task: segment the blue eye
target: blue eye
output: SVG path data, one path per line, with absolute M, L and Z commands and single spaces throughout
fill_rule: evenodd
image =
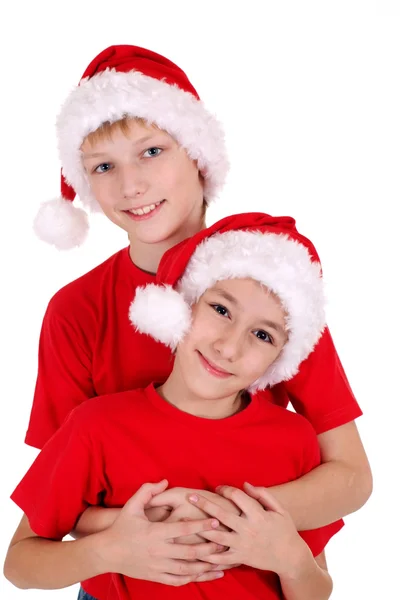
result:
M 213 310 L 222 316 L 229 316 L 229 312 L 227 308 L 222 305 L 218 304 L 212 304 L 210 305 L 213 309 Z
M 272 344 L 274 340 L 273 340 L 272 336 L 263 330 L 256 330 L 254 333 L 256 337 L 262 341 Z
M 94 169 L 94 172 L 99 173 L 104 173 L 108 172 L 111 168 L 111 167 L 110 163 L 103 163 L 99 165 Z
M 144 152 L 143 156 L 152 157 L 158 156 L 162 151 L 162 149 L 157 147 L 151 147 Z

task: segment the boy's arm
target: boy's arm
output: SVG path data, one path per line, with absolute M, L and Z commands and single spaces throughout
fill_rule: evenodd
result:
M 332 580 L 327 572 L 324 557 L 319 550 L 318 560 L 314 558 L 310 548 L 299 535 L 289 514 L 269 492 L 264 491 L 258 502 L 239 489 L 226 486 L 223 491 L 224 497 L 234 502 L 241 511 L 241 515 L 234 515 L 199 494 L 190 495 L 189 500 L 208 514 L 213 516 L 228 528 L 226 532 L 215 531 L 199 534 L 204 538 L 227 547 L 226 551 L 204 559 L 215 564 L 243 564 L 257 569 L 275 572 L 280 577 L 283 594 L 286 600 L 328 600 L 332 591 Z M 246 485 L 247 491 L 252 486 Z
M 297 481 L 271 488 L 274 494 L 290 512 L 299 530 L 325 525 L 357 510 L 368 500 L 372 490 L 372 478 L 369 464 L 354 421 L 358 417 L 362 414 L 348 381 L 328 328 L 327 327 L 313 351 L 301 365 L 298 374 L 293 378 L 270 390 L 279 404 L 285 404 L 285 400 L 278 397 L 280 392 L 285 392 L 286 400 L 289 398 L 296 412 L 304 416 L 312 425 L 317 434 L 320 448 L 320 459 L 305 470 L 308 472 L 322 462 L 320 466 Z
M 304 557 L 299 556 L 299 561 L 290 573 L 280 575 L 280 579 L 283 595 L 286 600 L 327 600 L 331 595 L 333 587 L 332 580 L 328 572 L 324 553 L 315 558 L 312 555 L 309 549 L 305 550 Z
M 134 578 L 155 581 L 169 585 L 183 585 L 192 581 L 210 581 L 219 577 L 220 573 L 204 561 L 206 557 L 217 550 L 217 545 L 208 543 L 198 544 L 194 547 L 176 543 L 171 544 L 171 540 L 199 533 L 218 526 L 218 522 L 211 518 L 181 523 L 152 523 L 147 520 L 144 511 L 144 507 L 153 495 L 165 488 L 166 480 L 157 484 L 144 484 L 138 491 L 125 505 L 111 527 L 104 531 L 78 540 L 64 541 L 40 537 L 32 530 L 26 516 L 22 520 L 11 542 L 4 566 L 4 576 L 19 588 L 56 589 L 63 588 L 103 573 L 114 572 Z
M 314 432 L 313 444 L 309 443 L 308 456 L 305 467 L 306 474 L 295 480 L 284 484 L 268 488 L 260 487 L 254 489 L 259 494 L 267 488 L 290 514 L 298 531 L 314 529 L 328 525 L 357 510 L 366 502 L 372 491 L 372 476 L 367 458 L 355 424 L 352 422 L 319 435 L 318 440 L 321 451 L 322 464 L 320 464 L 320 453 Z M 152 506 L 170 505 L 174 508 L 186 498 L 188 491 L 183 488 L 172 488 L 152 499 Z M 309 425 L 309 433 L 312 434 L 312 429 Z
M 98 547 L 96 534 L 77 541 L 56 541 L 39 537 L 34 533 L 29 524 L 28 518 L 24 515 L 11 541 L 4 565 L 4 576 L 17 587 L 23 589 L 35 588 L 42 589 L 61 589 L 105 572 L 101 567 L 100 557 L 97 552 Z
M 322 463 L 298 479 L 288 483 L 268 488 L 291 515 L 299 531 L 317 528 L 333 522 L 359 509 L 368 499 L 372 492 L 372 476 L 368 460 L 355 423 L 352 422 L 318 435 Z
M 85 510 L 79 519 L 74 529 L 70 534 L 73 538 L 77 539 L 103 531 L 111 527 L 114 522 L 121 511 L 121 508 L 106 508 L 98 506 L 91 506 Z M 145 509 L 145 514 L 147 519 L 152 522 L 160 522 L 165 520 L 169 516 L 171 511 L 161 506 L 156 508 L 151 508 Z

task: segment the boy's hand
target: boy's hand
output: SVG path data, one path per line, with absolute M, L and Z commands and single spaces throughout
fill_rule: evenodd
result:
M 221 545 L 227 548 L 226 552 L 216 553 L 203 559 L 216 565 L 243 564 L 262 570 L 270 570 L 281 576 L 293 573 L 298 563 L 310 551 L 299 535 L 290 516 L 267 490 L 260 488 L 256 489 L 249 484 L 245 484 L 245 488 L 248 494 L 236 488 L 228 486 L 220 486 L 217 490 L 219 494 L 235 503 L 242 512 L 240 516 L 229 513 L 213 502 L 204 498 L 199 493 L 189 496 L 190 501 L 207 513 L 216 518 L 231 531 L 226 532 L 214 531 L 205 531 L 199 534 L 203 538 Z
M 211 518 L 187 522 L 168 523 L 164 522 L 152 523 L 147 519 L 144 511 L 152 497 L 165 489 L 169 483 L 165 480 L 155 484 L 145 484 L 138 491 L 125 505 L 111 526 L 99 534 L 98 555 L 102 572 L 117 572 L 130 577 L 177 586 L 196 581 L 208 581 L 221 577 L 223 573 L 218 568 L 203 560 L 220 549 L 217 544 L 206 542 L 190 546 L 173 542 L 180 537 L 200 533 L 218 527 L 219 522 Z
M 166 490 L 157 495 L 153 496 L 146 507 L 146 514 L 150 507 L 159 507 L 166 511 L 168 509 L 171 511 L 179 509 L 183 506 L 193 507 L 188 499 L 190 495 L 200 493 L 204 497 L 217 503 L 227 510 L 235 514 L 240 514 L 240 511 L 232 501 L 221 496 L 216 493 L 210 491 L 191 488 L 175 487 Z

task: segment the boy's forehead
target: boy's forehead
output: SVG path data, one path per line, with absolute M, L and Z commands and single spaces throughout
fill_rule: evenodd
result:
M 147 138 L 149 139 L 155 135 L 164 136 L 173 139 L 169 133 L 161 129 L 157 125 L 148 122 L 141 118 L 129 117 L 113 122 L 114 123 L 106 122 L 102 123 L 97 129 L 87 135 L 83 140 L 81 148 L 95 145 L 100 142 L 107 141 L 113 141 L 114 138 L 122 134 L 127 138 L 136 141 Z

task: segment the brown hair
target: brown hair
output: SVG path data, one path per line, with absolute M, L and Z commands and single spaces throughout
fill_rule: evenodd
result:
M 85 141 L 87 140 L 90 144 L 94 144 L 105 139 L 111 140 L 114 131 L 120 131 L 127 136 L 129 132 L 129 122 L 134 121 L 140 123 L 141 125 L 148 126 L 158 129 L 157 125 L 151 123 L 140 117 L 130 117 L 126 116 L 112 123 L 108 121 L 101 124 L 95 131 L 91 132 L 86 136 Z

